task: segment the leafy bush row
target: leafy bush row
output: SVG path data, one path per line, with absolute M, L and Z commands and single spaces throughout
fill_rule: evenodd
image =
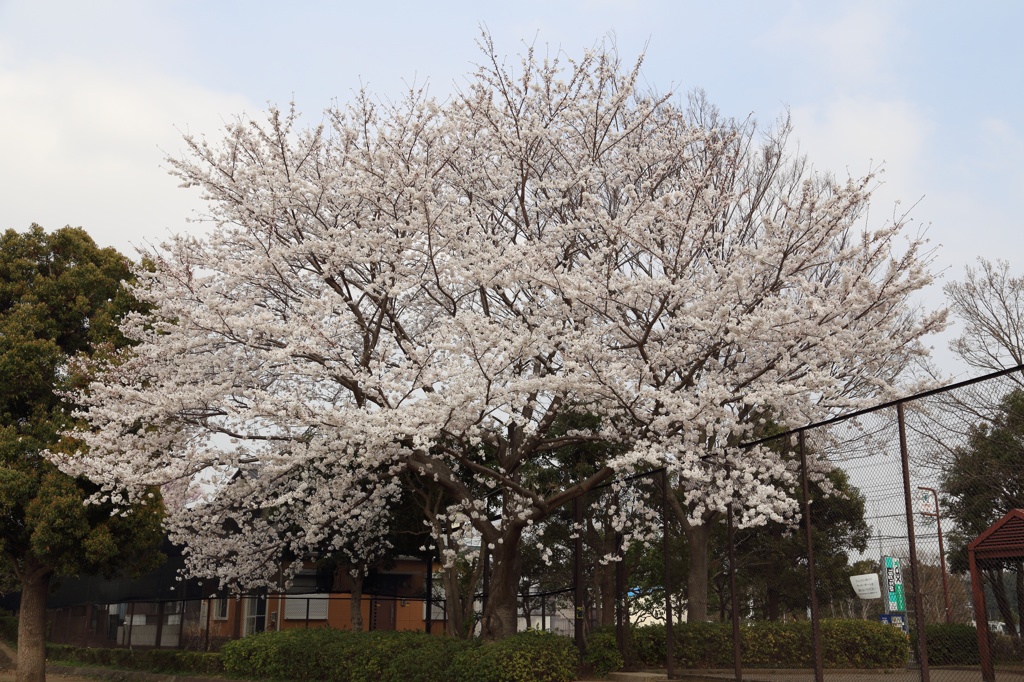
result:
M 910 643 L 906 635 L 894 627 L 873 621 L 855 620 L 825 620 L 821 624 L 824 666 L 828 668 L 895 668 L 906 666 Z M 757 622 L 743 625 L 740 632 L 742 662 L 745 668 L 807 668 L 813 666 L 813 650 L 811 624 L 807 621 L 785 623 Z M 727 668 L 733 665 L 732 626 L 727 623 L 684 623 L 673 627 L 673 657 L 680 666 L 692 668 Z M 663 624 L 637 627 L 633 633 L 636 656 L 641 665 L 665 666 L 666 634 Z
M 934 666 L 955 665 L 980 665 L 980 659 L 976 627 L 972 625 L 960 624 L 934 624 L 926 626 L 926 636 L 929 664 Z M 990 640 L 992 658 L 994 662 L 1024 662 L 1024 644 L 1020 639 L 1003 634 L 993 633 Z M 916 647 L 916 636 L 912 632 L 911 639 L 912 645 Z
M 51 660 L 75 664 L 103 666 L 125 669 L 135 669 L 155 672 L 184 673 L 204 675 L 219 674 L 224 672 L 220 654 L 203 652 L 161 649 L 139 650 L 115 648 L 91 648 L 57 644 L 47 644 L 47 658 Z
M 443 679 L 458 682 L 567 682 L 576 679 L 578 659 L 571 640 L 546 633 L 525 632 L 494 643 L 484 643 L 410 632 L 353 632 L 323 628 L 262 633 L 227 643 L 222 650 L 225 672 L 231 676 L 295 681 L 322 680 L 329 682 L 436 682 Z

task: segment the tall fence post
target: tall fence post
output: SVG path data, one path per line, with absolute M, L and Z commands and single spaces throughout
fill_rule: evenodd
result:
M 739 603 L 736 582 L 734 518 L 733 507 L 730 501 L 727 511 L 729 576 L 731 599 L 734 670 L 736 682 L 742 682 L 742 669 L 739 616 Z
M 425 562 L 426 574 L 425 578 L 426 590 L 426 601 L 425 632 L 431 634 L 432 613 L 433 603 L 432 597 L 433 587 L 432 577 L 433 560 L 432 556 L 427 556 Z
M 204 637 L 204 651 L 210 651 L 210 633 L 213 604 L 213 600 L 211 598 L 207 598 L 207 602 L 206 619 Z
M 616 640 L 620 654 L 625 660 L 627 652 L 626 630 L 625 621 L 626 616 L 625 585 L 625 559 L 623 551 L 623 532 L 615 532 L 615 549 L 618 560 L 615 567 L 616 628 Z M 618 498 L 616 494 L 616 508 L 618 513 Z
M 128 620 L 126 629 L 127 631 L 126 644 L 127 648 L 131 649 L 132 633 L 134 622 L 134 611 L 135 603 L 130 601 L 128 611 Z
M 968 557 L 971 580 L 973 602 L 975 613 L 977 637 L 983 682 L 995 682 L 994 668 L 991 656 L 991 650 L 989 642 L 989 629 L 984 587 L 982 575 L 976 561 L 975 550 L 968 548 Z
M 896 404 L 899 435 L 907 529 L 911 578 L 914 588 L 914 601 L 915 617 L 922 682 L 930 682 L 930 675 L 926 639 L 926 625 L 924 616 L 922 591 L 918 573 L 917 558 L 914 525 L 914 513 L 911 492 L 909 466 L 909 457 L 906 434 L 904 404 L 900 402 Z
M 670 537 L 669 524 L 669 506 L 668 497 L 670 493 L 668 472 L 667 467 L 662 469 L 661 477 L 663 497 L 662 504 L 663 542 L 663 577 L 666 605 L 666 653 L 667 675 L 670 680 L 674 677 L 674 660 L 672 602 L 672 593 L 669 563 Z
M 806 531 L 806 545 L 808 557 L 809 581 L 814 659 L 815 682 L 824 682 L 823 659 L 818 602 L 816 590 L 815 563 L 811 517 L 811 505 L 805 441 L 805 433 L 802 429 L 798 434 L 798 444 L 801 466 L 801 480 L 803 495 L 803 512 Z
M 574 543 L 574 610 L 575 614 L 574 627 L 574 633 L 575 643 L 582 657 L 585 650 L 584 622 L 585 600 L 585 592 L 583 564 L 583 501 L 581 497 L 576 497 L 573 501 L 575 542 Z

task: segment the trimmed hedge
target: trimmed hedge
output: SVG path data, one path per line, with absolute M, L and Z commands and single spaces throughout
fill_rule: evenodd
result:
M 155 672 L 180 673 L 203 675 L 215 675 L 224 672 L 220 654 L 212 653 L 166 649 L 155 649 L 91 648 L 57 644 L 46 644 L 47 659 L 68 663 L 150 671 Z
M 612 630 L 602 630 L 593 631 L 587 639 L 587 644 L 583 659 L 583 663 L 588 673 L 600 677 L 605 677 L 608 673 L 621 669 L 624 664 L 624 658 L 619 652 L 616 636 Z
M 495 642 L 488 642 L 460 653 L 453 662 L 450 671 L 452 677 L 435 679 L 450 679 L 454 682 L 570 682 L 576 679 L 578 664 L 577 652 L 571 639 L 538 630 L 529 630 Z
M 977 632 L 975 626 L 959 624 L 933 624 L 926 626 L 925 632 L 927 644 L 929 664 L 934 666 L 955 665 L 980 665 L 980 657 L 977 640 Z M 912 646 L 917 650 L 917 639 L 916 634 L 912 632 L 911 637 Z
M 933 624 L 926 627 L 926 639 L 928 648 L 929 664 L 936 666 L 972 666 L 980 664 L 976 626 L 963 624 Z M 1003 634 L 991 633 L 990 644 L 993 661 L 997 663 L 1024 663 L 1024 643 L 1018 638 Z M 912 646 L 917 647 L 916 635 L 912 632 L 911 637 Z
M 861 668 L 868 669 L 905 667 L 908 659 L 909 643 L 907 636 L 896 628 L 875 621 L 853 620 L 824 620 L 821 624 L 824 664 L 825 668 Z M 769 622 L 747 623 L 740 628 L 743 666 L 753 668 L 808 668 L 813 666 L 812 626 L 808 620 L 787 623 Z M 732 624 L 727 623 L 684 623 L 673 627 L 674 657 L 681 666 L 691 668 L 727 668 L 732 666 Z M 648 666 L 664 666 L 666 646 L 665 628 L 659 624 L 635 628 L 634 644 L 639 662 Z
M 320 628 L 261 633 L 227 643 L 221 651 L 225 672 L 230 676 L 293 681 L 322 680 L 329 682 L 436 682 L 443 679 L 458 682 L 569 682 L 576 679 L 578 663 L 576 651 L 570 639 L 536 631 L 521 633 L 497 642 L 484 643 L 410 632 L 356 632 Z
M 320 680 L 331 682 L 426 682 L 449 679 L 452 661 L 476 643 L 415 632 L 357 632 L 318 628 L 261 633 L 226 643 L 221 652 L 226 674 L 238 677 L 299 681 Z

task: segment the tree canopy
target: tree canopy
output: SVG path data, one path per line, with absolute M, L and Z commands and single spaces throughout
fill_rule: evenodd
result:
M 484 63 L 453 96 L 441 102 L 416 89 L 401 101 L 381 103 L 367 93 L 325 111 L 322 125 L 303 128 L 298 112 L 271 109 L 264 120 L 237 119 L 214 141 L 186 136 L 188 152 L 170 160 L 175 176 L 207 198 L 212 229 L 206 238 L 179 236 L 151 254 L 156 269 L 140 273 L 136 295 L 155 311 L 127 317 L 121 331 L 137 343 L 79 397 L 89 405 L 88 457 L 74 459 L 69 470 L 93 476 L 118 500 L 150 486 L 255 462 L 259 475 L 232 478 L 203 502 L 172 514 L 170 528 L 190 546 L 193 571 L 251 583 L 266 577 L 265 557 L 329 541 L 350 547 L 373 542 L 374 527 L 399 488 L 403 471 L 445 491 L 452 501 L 445 513 L 469 523 L 492 553 L 494 570 L 483 626 L 489 637 L 513 632 L 523 530 L 618 472 L 668 465 L 694 524 L 736 500 L 747 525 L 792 515 L 787 464 L 768 449 L 733 450 L 764 414 L 794 426 L 894 391 L 893 382 L 909 359 L 925 352 L 919 338 L 942 327 L 942 315 L 919 315 L 909 299 L 931 279 L 924 244 L 899 221 L 869 229 L 860 222 L 875 178 L 840 180 L 817 172 L 787 149 L 788 120 L 767 129 L 723 117 L 698 94 L 685 102 L 639 90 L 640 62 L 625 70 L 613 51 L 599 48 L 576 59 L 526 56 L 510 68 L 484 36 Z M 558 447 L 600 441 L 620 445 L 591 470 L 537 477 Z M 597 415 L 594 425 L 563 432 L 553 428 L 567 409 Z M 241 520 L 241 505 L 268 512 Z

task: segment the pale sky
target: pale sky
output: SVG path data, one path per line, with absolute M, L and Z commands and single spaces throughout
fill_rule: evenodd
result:
M 1024 196 L 1024 41 L 1020 40 L 1024 3 L 1013 0 L 987 2 L 911 1 L 860 2 L 704 0 L 518 0 L 514 2 L 343 2 L 279 2 L 216 0 L 0 0 L 0 229 L 25 230 L 33 221 L 51 230 L 69 224 L 86 228 L 99 243 L 135 256 L 133 244 L 158 243 L 170 233 L 193 229 L 185 220 L 201 206 L 195 193 L 178 188 L 164 168 L 164 156 L 178 154 L 182 130 L 217 137 L 222 122 L 242 113 L 258 116 L 269 103 L 285 106 L 292 98 L 312 121 L 335 99 L 344 102 L 362 85 L 383 98 L 398 96 L 411 82 L 426 83 L 441 98 L 481 60 L 475 40 L 486 25 L 500 52 L 513 58 L 526 45 L 574 56 L 610 35 L 627 61 L 646 49 L 644 80 L 658 92 L 704 89 L 726 115 L 769 122 L 789 110 L 800 147 L 817 167 L 844 176 L 884 165 L 884 183 L 873 205 L 873 222 L 913 205 L 912 218 L 931 237 L 939 281 L 921 300 L 928 308 L 942 305 L 941 285 L 979 257 L 1008 259 L 1017 274 L 1024 272 L 1018 205 Z M 940 366 L 952 375 L 969 376 L 944 347 L 956 328 L 932 342 Z

